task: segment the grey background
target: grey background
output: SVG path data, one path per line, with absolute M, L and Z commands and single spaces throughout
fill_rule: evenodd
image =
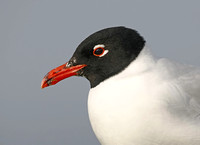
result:
M 79 43 L 90 34 L 96 31 L 106 27 L 122 25 L 136 29 L 144 36 L 147 41 L 147 46 L 151 48 L 155 55 L 169 58 L 181 62 L 200 66 L 200 1 L 196 0 L 170 0 L 166 1 L 156 0 L 147 1 L 141 0 L 86 0 L 82 1 L 72 0 L 0 0 L 0 145 L 99 145 L 89 123 L 87 111 L 87 96 L 89 89 L 89 83 L 86 79 L 78 77 L 73 77 L 66 80 L 62 81 L 55 86 L 41 90 L 40 85 L 42 78 L 49 70 L 66 62 L 71 56 Z

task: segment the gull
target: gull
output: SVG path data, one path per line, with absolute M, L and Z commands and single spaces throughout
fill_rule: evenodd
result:
M 83 76 L 89 80 L 91 88 L 88 97 L 88 112 L 91 125 L 95 134 L 102 145 L 200 145 L 200 69 L 194 66 L 182 64 L 163 58 L 157 58 L 151 53 L 150 49 L 146 47 L 144 38 L 135 30 L 124 27 L 111 27 L 96 32 L 88 37 L 78 46 L 70 60 L 66 63 L 52 70 L 46 75 L 42 81 L 41 88 L 44 88 L 53 85 L 66 78 L 73 76 Z

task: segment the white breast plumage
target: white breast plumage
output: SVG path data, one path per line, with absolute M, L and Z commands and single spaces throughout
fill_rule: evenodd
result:
M 148 49 L 146 47 L 136 60 L 129 65 L 124 71 L 106 80 L 94 88 L 90 90 L 88 101 L 89 116 L 94 131 L 102 145 L 167 145 L 187 145 L 191 143 L 195 145 L 200 144 L 200 125 L 197 130 L 194 123 L 190 119 L 184 118 L 185 120 L 180 119 L 181 114 L 177 114 L 181 110 L 184 105 L 192 114 L 192 109 L 187 103 L 186 99 L 187 95 L 182 92 L 182 88 L 174 77 L 175 75 L 171 72 L 166 72 L 164 65 L 166 60 L 155 60 L 151 55 Z M 178 107 L 173 109 L 173 107 Z

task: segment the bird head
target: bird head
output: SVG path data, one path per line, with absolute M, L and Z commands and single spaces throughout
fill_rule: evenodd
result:
M 83 76 L 87 78 L 90 82 L 92 88 L 96 86 L 103 81 L 108 78 L 117 74 L 126 68 L 132 61 L 136 59 L 140 52 L 143 48 L 145 44 L 145 40 L 141 37 L 137 31 L 128 28 L 122 27 L 113 27 L 111 28 L 103 29 L 91 35 L 84 40 L 80 44 L 77 48 L 70 60 L 66 63 L 52 70 L 46 74 L 42 81 L 41 88 L 44 88 L 48 86 L 53 85 L 66 78 L 73 76 Z

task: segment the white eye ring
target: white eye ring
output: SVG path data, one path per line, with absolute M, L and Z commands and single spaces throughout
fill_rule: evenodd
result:
M 93 55 L 100 57 L 102 57 L 106 55 L 109 51 L 104 49 L 105 47 L 105 45 L 101 44 L 97 44 L 99 45 L 95 45 L 95 47 L 93 49 Z M 102 54 L 97 54 L 99 55 L 95 54 L 95 51 L 99 48 L 101 48 L 103 50 Z

